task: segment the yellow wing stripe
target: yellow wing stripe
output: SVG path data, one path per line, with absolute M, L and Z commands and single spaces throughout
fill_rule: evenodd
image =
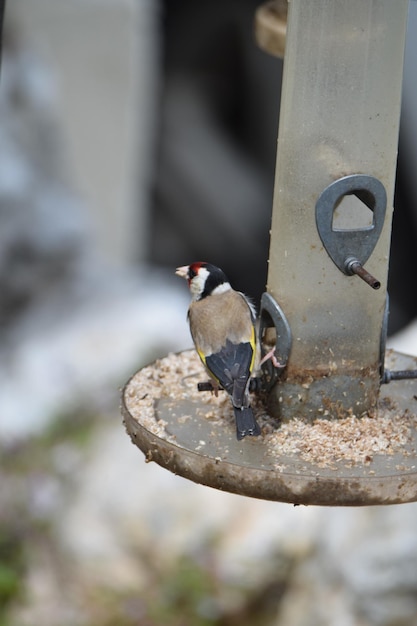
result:
M 253 351 L 252 358 L 250 366 L 250 370 L 252 373 L 253 368 L 254 368 L 256 352 L 256 339 L 255 328 L 256 327 L 252 326 L 252 330 L 250 342 Z

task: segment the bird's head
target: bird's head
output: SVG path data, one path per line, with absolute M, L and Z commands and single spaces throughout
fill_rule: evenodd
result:
M 203 262 L 195 262 L 187 266 L 178 267 L 175 274 L 186 279 L 192 296 L 192 300 L 200 300 L 207 296 L 217 294 L 223 293 L 231 288 L 229 281 L 221 269 L 209 263 Z

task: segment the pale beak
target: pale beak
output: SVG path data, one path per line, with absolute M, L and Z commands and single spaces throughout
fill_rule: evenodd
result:
M 176 269 L 175 274 L 180 277 L 185 278 L 183 279 L 188 279 L 188 274 L 189 266 L 182 266 L 177 268 Z

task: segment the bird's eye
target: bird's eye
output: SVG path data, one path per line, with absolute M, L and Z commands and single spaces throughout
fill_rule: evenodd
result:
M 190 267 L 188 273 L 189 279 L 191 280 L 197 275 L 197 271 L 194 269 Z

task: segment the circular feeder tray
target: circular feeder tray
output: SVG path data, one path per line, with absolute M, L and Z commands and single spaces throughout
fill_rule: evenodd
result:
M 381 386 L 377 415 L 357 417 L 353 415 L 343 419 L 326 419 L 321 416 L 309 423 L 297 418 L 281 424 L 266 415 L 265 409 L 259 400 L 252 396 L 255 413 L 262 428 L 262 435 L 237 441 L 232 408 L 227 394 L 220 391 L 218 397 L 209 392 L 197 392 L 197 383 L 208 379 L 194 350 L 172 354 L 137 372 L 124 387 L 122 395 L 122 412 L 127 430 L 132 440 L 144 453 L 147 461 L 154 461 L 163 467 L 190 480 L 222 490 L 257 498 L 306 505 L 354 506 L 403 503 L 417 501 L 417 380 L 399 380 Z M 417 358 L 388 351 L 386 365 L 390 370 L 417 369 Z

